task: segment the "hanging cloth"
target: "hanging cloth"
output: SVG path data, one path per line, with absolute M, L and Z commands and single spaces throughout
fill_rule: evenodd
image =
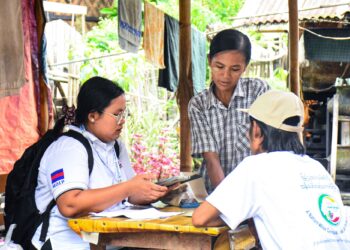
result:
M 0 173 L 7 173 L 12 170 L 13 164 L 23 153 L 26 148 L 38 140 L 39 136 L 38 115 L 38 104 L 42 105 L 46 101 L 53 101 L 45 98 L 42 102 L 39 95 L 41 90 L 39 85 L 39 81 L 42 69 L 40 67 L 40 48 L 41 37 L 44 27 L 44 22 L 43 11 L 40 11 L 42 4 L 42 0 L 12 0 L 10 1 L 3 1 L 7 8 L 3 6 L 7 12 L 12 13 L 5 24 L 11 26 L 11 31 L 17 33 L 19 30 L 21 34 L 15 40 L 13 37 L 12 44 L 23 47 L 18 51 L 13 48 L 12 56 L 20 60 L 24 71 L 24 84 L 18 86 L 18 93 L 0 98 L 0 138 L 4 138 L 0 143 Z M 6 62 L 12 67 L 16 67 L 13 60 Z M 18 18 L 19 23 L 12 23 L 13 18 Z M 11 32 L 4 35 L 2 37 L 10 36 Z M 13 13 L 13 6 L 17 11 Z M 0 20 L 3 16 L 1 10 Z M 18 44 L 21 40 L 22 46 Z M 22 73 L 17 72 L 18 76 Z M 7 4 L 13 4 L 12 7 Z M 21 50 L 23 54 L 19 54 Z
M 143 49 L 144 47 L 146 61 L 147 61 L 161 69 L 165 68 L 164 61 L 164 13 L 153 5 L 145 1 L 144 8 L 145 8 L 144 15 L 145 15 L 144 19 L 145 25 L 144 23 L 145 28 L 143 40 Z
M 141 30 L 142 18 L 141 12 L 142 4 L 141 0 L 118 0 L 118 28 L 119 44 L 122 49 L 133 53 L 137 53 L 140 43 L 142 34 Z
M 179 21 L 165 13 L 164 55 L 164 60 L 166 68 L 159 71 L 158 86 L 163 87 L 172 92 L 176 91 L 178 85 L 179 77 Z M 206 38 L 204 33 L 197 30 L 196 28 L 192 27 L 191 30 L 191 51 L 192 73 L 192 77 L 194 89 L 194 93 L 198 93 L 206 88 Z
M 164 55 L 165 69 L 159 70 L 158 86 L 163 87 L 172 92 L 176 91 L 178 85 L 179 75 L 179 21 L 168 15 L 165 13 L 165 23 L 164 46 Z
M 206 53 L 206 38 L 204 33 L 197 30 L 196 28 L 192 27 L 191 30 L 191 43 L 192 51 L 191 49 L 192 65 L 192 78 L 193 82 L 194 92 L 196 94 L 200 92 L 206 88 L 206 60 L 207 62 Z
M 22 26 L 22 21 L 21 0 L 12 0 L 10 1 L 3 1 L 0 10 L 0 32 L 1 36 L 0 43 L 0 98 L 6 96 L 18 94 L 20 89 L 24 84 L 25 80 L 24 73 L 25 75 L 24 64 L 24 49 Z

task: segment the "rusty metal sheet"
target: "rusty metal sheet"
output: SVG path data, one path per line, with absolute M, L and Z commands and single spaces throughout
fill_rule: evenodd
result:
M 246 0 L 244 5 L 238 14 L 234 19 L 233 26 L 249 25 L 253 25 L 276 24 L 288 22 L 288 1 L 282 0 L 262 0 L 258 1 L 254 0 Z M 298 4 L 299 14 L 299 20 L 322 19 L 328 18 L 331 19 L 342 19 L 347 12 L 350 12 L 350 0 L 299 0 Z

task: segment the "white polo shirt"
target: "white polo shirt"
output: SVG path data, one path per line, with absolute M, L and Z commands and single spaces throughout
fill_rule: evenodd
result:
M 120 151 L 119 160 L 116 156 L 114 148 L 114 142 L 108 143 L 104 143 L 88 131 L 84 131 L 83 134 L 89 141 L 92 148 L 93 156 L 94 160 L 93 169 L 89 177 L 88 156 L 86 149 L 80 142 L 73 138 L 65 136 L 60 137 L 56 142 L 49 146 L 41 160 L 38 177 L 38 185 L 36 189 L 35 197 L 38 208 L 42 214 L 51 200 L 56 198 L 64 192 L 75 189 L 79 189 L 83 190 L 101 188 L 110 186 L 119 182 L 119 180 L 124 181 L 132 178 L 135 174 L 133 170 L 124 144 L 118 139 Z M 56 205 L 51 211 L 50 220 L 50 224 L 47 236 L 50 239 L 53 249 L 90 249 L 89 244 L 85 242 L 74 232 L 70 228 L 67 223 L 68 218 L 61 215 Z M 38 240 L 41 232 L 41 226 L 39 226 L 32 240 L 33 245 L 40 250 L 43 243 Z M 70 129 L 81 132 L 80 128 L 70 125 Z M 122 204 L 116 204 L 113 206 L 119 206 Z
M 233 230 L 246 219 L 253 217 L 263 249 L 304 250 L 339 250 L 350 249 L 350 219 L 342 202 L 338 188 L 334 183 L 330 176 L 321 164 L 307 156 L 296 155 L 290 152 L 271 152 L 247 157 L 227 176 L 206 200 L 221 212 L 220 216 Z

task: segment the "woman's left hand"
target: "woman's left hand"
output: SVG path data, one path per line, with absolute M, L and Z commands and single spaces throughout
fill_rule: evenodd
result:
M 133 178 L 129 181 L 130 183 L 130 189 L 129 202 L 133 203 L 134 204 L 144 204 L 151 203 L 157 200 L 162 197 L 168 192 L 168 188 L 163 186 L 158 185 L 152 182 L 152 176 L 148 174 L 141 174 L 143 175 L 138 175 Z

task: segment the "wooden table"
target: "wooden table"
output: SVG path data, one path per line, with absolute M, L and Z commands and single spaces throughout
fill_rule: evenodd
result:
M 69 220 L 69 226 L 76 232 L 80 234 L 83 232 L 90 233 L 98 233 L 98 241 L 97 245 L 90 243 L 91 249 L 105 249 L 106 245 L 144 248 L 167 249 L 181 249 L 185 250 L 208 249 L 229 249 L 228 232 L 229 228 L 225 226 L 221 227 L 206 227 L 198 228 L 193 226 L 191 217 L 182 215 L 178 215 L 164 219 L 159 219 L 139 221 L 121 217 L 113 218 L 107 218 L 85 217 Z M 178 211 L 180 208 L 167 208 L 166 211 Z M 185 209 L 181 209 L 185 212 L 189 211 Z

